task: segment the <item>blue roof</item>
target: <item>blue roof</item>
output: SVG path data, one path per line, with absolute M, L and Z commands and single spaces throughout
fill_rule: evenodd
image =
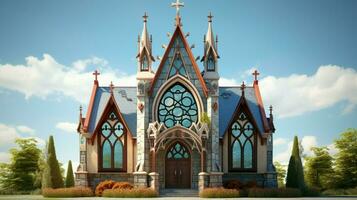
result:
M 241 87 L 220 87 L 219 102 L 219 131 L 220 137 L 223 137 L 228 126 L 232 118 L 237 105 L 241 98 Z M 245 98 L 247 101 L 248 106 L 251 113 L 255 119 L 260 133 L 264 133 L 263 120 L 260 110 L 258 102 L 256 98 L 255 92 L 253 87 L 246 87 L 244 91 L 245 91 Z
M 137 112 L 136 114 L 137 104 L 136 87 L 114 87 L 113 92 L 115 100 L 128 127 L 133 137 L 136 137 L 137 123 Z M 220 137 L 223 137 L 231 119 L 232 119 L 235 109 L 241 97 L 241 91 L 240 87 L 220 87 L 219 102 L 219 131 Z M 110 97 L 110 91 L 109 87 L 98 87 L 94 101 L 90 120 L 88 130 L 89 133 L 93 133 L 94 130 L 99 122 L 100 118 L 101 117 L 108 102 Z M 260 133 L 264 133 L 263 119 L 260 110 L 259 105 L 256 98 L 255 92 L 253 87 L 245 87 L 245 96 L 249 109 L 254 117 L 258 127 Z
M 133 137 L 136 137 L 137 119 L 136 106 L 137 96 L 136 91 L 137 93 L 136 87 L 114 87 L 113 92 L 115 100 L 125 121 L 126 122 L 131 133 Z M 110 87 L 98 87 L 94 101 L 90 120 L 88 130 L 89 133 L 93 133 L 93 132 L 97 125 L 102 115 L 109 100 L 110 96 Z

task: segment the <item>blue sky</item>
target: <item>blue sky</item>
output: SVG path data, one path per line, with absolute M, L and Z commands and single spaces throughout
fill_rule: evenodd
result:
M 251 69 L 257 69 L 261 72 L 260 83 L 265 107 L 274 106 L 276 132 L 274 136 L 276 141 L 274 156 L 276 160 L 287 162 L 290 142 L 295 134 L 302 138 L 307 155 L 308 148 L 314 145 L 330 145 L 339 133 L 350 127 L 356 128 L 357 110 L 357 1 L 320 0 L 310 1 L 263 0 L 221 1 L 187 0 L 181 12 L 184 32 L 191 32 L 188 41 L 196 46 L 193 50 L 194 56 L 202 56 L 203 48 L 203 36 L 207 30 L 207 16 L 210 10 L 214 16 L 213 21 L 214 33 L 218 35 L 219 66 L 222 86 L 240 84 L 243 80 L 252 83 Z M 164 52 L 160 45 L 168 43 L 169 39 L 165 33 L 173 31 L 175 10 L 169 7 L 171 1 L 94 1 L 47 1 L 43 0 L 29 1 L 0 1 L 0 161 L 8 160 L 7 150 L 13 146 L 13 139 L 17 137 L 37 137 L 42 144 L 50 134 L 54 135 L 59 160 L 65 164 L 69 159 L 78 164 L 78 136 L 73 129 L 78 120 L 78 108 L 82 103 L 85 112 L 93 80 L 91 73 L 96 67 L 103 73 L 99 78 L 100 85 L 108 85 L 111 80 L 117 85 L 134 84 L 136 69 L 137 37 L 142 29 L 142 16 L 145 11 L 149 14 L 148 28 L 153 37 L 153 54 L 161 56 Z

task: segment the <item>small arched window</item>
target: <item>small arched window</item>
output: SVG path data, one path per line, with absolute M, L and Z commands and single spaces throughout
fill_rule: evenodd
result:
M 149 69 L 149 62 L 146 54 L 145 53 L 142 59 L 141 66 L 141 71 L 148 71 Z
M 212 53 L 210 53 L 208 58 L 207 61 L 207 70 L 210 71 L 215 71 L 215 61 L 213 57 Z
M 229 140 L 230 146 L 229 144 L 230 165 L 229 167 L 231 171 L 251 171 L 255 170 L 256 166 L 256 160 L 255 162 L 256 154 L 256 137 L 255 130 L 252 124 L 249 120 L 247 116 L 243 111 L 238 116 L 238 117 L 231 125 L 229 132 Z
M 118 118 L 116 113 L 112 111 L 109 115 L 107 119 L 101 126 L 99 131 L 100 131 L 98 139 L 98 146 L 100 150 L 99 161 L 98 167 L 102 171 L 125 171 L 126 167 L 125 145 L 126 143 L 126 130 L 123 125 L 123 124 Z

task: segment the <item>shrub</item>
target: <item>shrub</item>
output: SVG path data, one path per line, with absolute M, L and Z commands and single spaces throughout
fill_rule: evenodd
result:
M 113 185 L 112 189 L 133 189 L 133 185 L 127 182 L 117 182 Z
M 243 188 L 243 184 L 238 180 L 232 180 L 228 181 L 224 183 L 224 188 L 229 189 L 234 189 L 238 190 Z
M 235 189 L 216 188 L 215 188 L 207 188 L 200 192 L 199 196 L 202 198 L 235 198 L 239 197 L 239 191 Z
M 299 189 L 291 188 L 253 188 L 248 190 L 248 197 L 300 197 L 301 195 L 301 193 Z
M 112 189 L 113 185 L 114 187 L 115 182 L 111 180 L 107 180 L 100 182 L 96 187 L 95 191 L 95 195 L 98 196 L 102 196 L 103 191 L 107 189 Z
M 135 188 L 133 189 L 107 189 L 102 193 L 103 197 L 107 197 L 124 198 L 151 198 L 156 197 L 158 196 L 158 192 L 150 188 Z
M 357 186 L 356 188 L 342 189 L 329 189 L 322 192 L 322 195 L 325 196 L 338 196 L 353 195 L 357 195 Z
M 249 181 L 242 186 L 245 188 L 256 188 L 257 186 L 257 185 L 256 181 Z
M 42 191 L 42 195 L 45 197 L 53 197 L 57 198 L 57 197 L 61 198 L 66 197 L 89 197 L 93 196 L 93 192 L 90 188 L 82 187 L 74 187 L 70 188 L 60 188 L 56 189 L 48 188 L 44 188 Z
M 303 196 L 306 197 L 316 197 L 320 196 L 320 189 L 315 187 L 305 187 L 302 191 Z

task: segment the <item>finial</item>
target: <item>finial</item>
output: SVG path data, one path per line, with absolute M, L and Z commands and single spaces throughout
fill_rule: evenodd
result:
M 143 17 L 142 15 L 144 23 L 148 22 L 147 21 L 148 16 L 146 12 L 145 12 Z
M 95 82 L 97 82 L 97 78 L 99 74 L 100 76 L 100 74 L 96 69 L 93 73 L 93 74 L 95 77 Z
M 271 104 L 269 108 L 270 116 L 270 120 L 273 121 L 273 107 Z
M 246 87 L 245 83 L 244 82 L 243 80 L 241 87 L 242 92 L 242 96 L 244 96 L 244 91 Z
M 208 17 L 208 22 L 212 22 L 213 15 L 211 13 L 211 11 L 207 17 Z
M 110 86 L 110 90 L 111 94 L 113 94 L 113 90 L 114 86 L 112 81 L 111 80 Z
M 79 108 L 80 114 L 80 121 L 82 118 L 82 106 L 81 104 Z
M 257 83 L 258 81 L 258 76 L 261 74 L 257 71 L 259 70 L 255 70 L 252 74 L 254 77 L 254 83 Z
M 183 3 L 178 0 L 175 1 L 177 2 L 171 3 L 171 7 L 175 7 L 176 9 L 176 15 L 179 16 L 179 11 L 180 7 L 184 7 L 184 3 Z

